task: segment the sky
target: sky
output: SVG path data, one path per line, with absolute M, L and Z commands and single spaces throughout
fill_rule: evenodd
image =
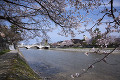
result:
M 57 27 L 54 31 L 50 32 L 48 32 L 49 37 L 50 37 L 49 43 L 52 43 L 65 40 L 76 39 L 83 39 L 83 35 L 85 35 L 90 39 L 91 38 L 89 33 L 87 32 L 80 34 L 76 34 L 76 36 L 75 37 L 71 37 L 70 35 L 67 37 L 59 35 L 58 36 L 58 32 L 60 32 L 60 29 L 58 28 Z M 31 39 L 28 41 L 22 41 L 21 43 L 29 44 L 33 44 L 38 43 L 42 41 L 42 38 L 39 38 L 35 39 Z M 91 14 L 87 17 L 92 18 L 94 19 L 92 20 L 97 20 L 98 19 L 102 16 L 104 15 L 102 14 L 97 15 Z M 115 8 L 120 9 L 120 0 L 114 0 L 114 7 L 117 7 Z M 103 32 L 105 31 L 105 26 L 107 25 L 102 24 L 104 25 L 102 25 L 98 27 L 102 33 Z M 112 35 L 120 36 L 119 33 L 113 33 Z M 93 23 L 89 23 L 89 27 L 92 27 L 94 24 Z M 110 18 L 106 17 L 105 18 L 104 22 L 106 20 L 110 20 Z M 99 11 L 95 10 L 93 10 L 95 11 L 91 13 L 96 13 Z M 84 30 L 84 27 L 82 27 L 78 29 L 83 30 Z M 103 6 L 102 6 L 99 8 L 103 9 Z M 110 8 L 110 5 L 107 5 L 109 6 L 105 6 L 108 7 Z M 55 26 L 53 23 L 51 26 Z M 77 33 L 77 31 L 74 32 Z M 69 7 L 68 8 L 69 10 Z

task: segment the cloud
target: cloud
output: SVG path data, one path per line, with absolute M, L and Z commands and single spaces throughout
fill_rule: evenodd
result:
M 113 2 L 113 6 L 116 7 L 120 7 L 120 0 L 116 0 Z
M 116 7 L 120 7 L 120 0 L 114 0 L 113 2 L 113 6 Z M 107 4 L 109 5 L 106 5 L 106 7 L 111 7 L 111 4 Z M 105 1 L 104 4 L 110 3 L 109 2 L 109 1 Z M 104 5 L 103 5 L 99 7 L 104 7 Z

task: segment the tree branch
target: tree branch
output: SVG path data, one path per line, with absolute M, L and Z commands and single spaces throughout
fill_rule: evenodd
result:
M 102 17 L 91 29 L 95 27 L 98 23 L 100 23 L 107 14 L 108 14 L 110 13 L 105 13 Z
M 32 8 L 27 6 L 15 3 L 7 0 L 2 0 L 8 3 L 14 4 L 20 6 L 22 6 L 26 8 L 37 10 L 37 9 Z
M 113 12 L 113 0 L 111 0 L 111 14 L 115 22 L 119 25 L 120 25 L 119 21 L 118 23 L 115 16 Z
M 28 30 L 42 30 L 40 29 L 28 28 L 24 27 L 18 24 L 21 24 L 9 17 L 0 16 L 0 19 L 6 20 L 20 28 Z
M 98 62 L 104 61 L 105 63 L 105 58 L 107 58 L 112 52 L 113 54 L 113 51 L 118 47 L 114 48 L 111 52 L 107 53 L 106 54 L 104 57 L 99 60 L 98 60 L 90 65 L 85 71 L 80 74 L 78 74 L 80 75 L 76 77 L 82 77 L 80 76 L 88 72 L 88 70 L 93 68 L 95 64 L 100 63 Z
M 54 22 L 62 27 L 65 27 L 63 26 L 59 23 L 55 21 L 49 13 L 49 11 L 45 8 L 46 7 L 42 5 L 39 1 L 35 0 L 47 13 L 48 17 Z

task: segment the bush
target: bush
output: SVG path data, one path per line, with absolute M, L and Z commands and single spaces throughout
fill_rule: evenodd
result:
M 7 49 L 5 50 L 0 51 L 0 55 L 4 54 L 10 51 L 10 50 Z

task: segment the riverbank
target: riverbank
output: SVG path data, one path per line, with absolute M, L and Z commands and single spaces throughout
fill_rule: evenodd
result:
M 37 74 L 32 70 L 26 62 L 24 58 L 21 53 L 18 53 L 20 52 L 13 50 L 15 51 L 11 51 L 2 55 L 0 55 L 0 80 L 41 80 Z
M 51 50 L 65 51 L 72 51 L 76 52 L 74 51 L 79 52 L 85 52 L 83 53 L 87 52 L 90 53 L 94 53 L 99 50 L 97 49 L 99 48 L 51 48 Z M 113 50 L 113 48 L 107 48 L 103 50 L 101 50 L 97 53 L 104 53 L 109 52 Z M 116 54 L 120 53 L 120 49 L 117 49 L 112 52 L 115 54 Z

